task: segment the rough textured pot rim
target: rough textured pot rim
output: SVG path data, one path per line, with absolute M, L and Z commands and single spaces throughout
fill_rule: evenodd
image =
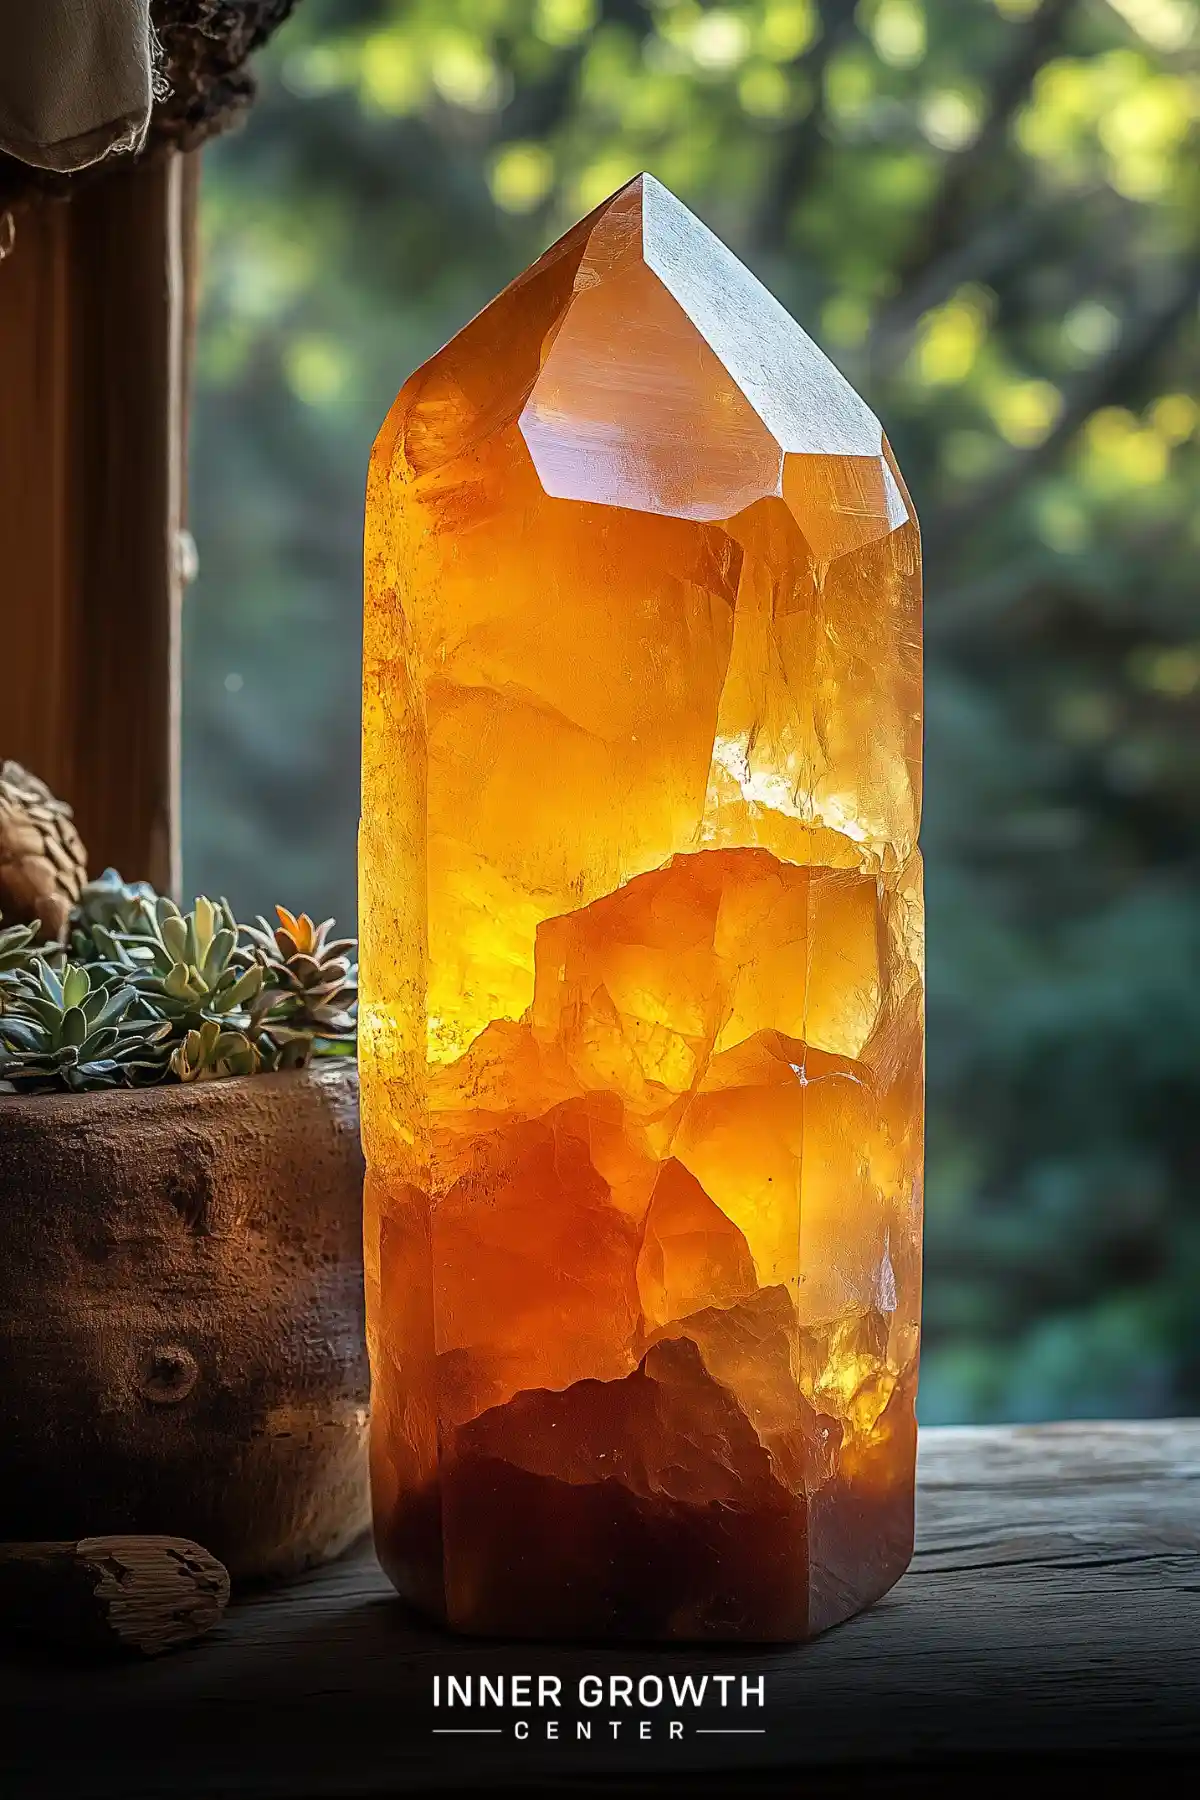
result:
M 234 1104 L 249 1092 L 261 1092 L 265 1084 L 286 1089 L 323 1085 L 340 1073 L 359 1072 L 354 1056 L 320 1057 L 302 1068 L 249 1075 L 228 1076 L 202 1082 L 172 1082 L 138 1088 L 115 1087 L 81 1092 L 54 1092 L 34 1094 L 0 1093 L 0 1133 L 7 1115 L 26 1117 L 41 1111 L 51 1118 L 56 1112 L 75 1117 L 89 1112 L 150 1109 L 206 1105 L 220 1097 Z

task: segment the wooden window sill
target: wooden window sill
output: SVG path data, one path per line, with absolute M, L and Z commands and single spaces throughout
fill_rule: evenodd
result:
M 922 1436 L 917 1551 L 908 1577 L 872 1611 L 805 1647 L 749 1650 L 564 1649 L 453 1639 L 412 1622 L 365 1548 L 293 1585 L 234 1603 L 220 1629 L 192 1648 L 152 1664 L 85 1670 L 15 1659 L 0 1661 L 0 1787 L 7 1799 L 69 1791 L 78 1800 L 132 1800 L 167 1792 L 177 1800 L 300 1800 L 478 1791 L 484 1784 L 580 1793 L 725 1792 L 819 1793 L 860 1791 L 951 1792 L 985 1766 L 993 1775 L 1050 1755 L 1109 1772 L 1147 1757 L 1200 1759 L 1200 1422 L 928 1430 Z M 719 1710 L 595 1708 L 592 1742 L 572 1742 L 579 1675 L 708 1672 L 766 1676 L 763 1714 L 727 1715 L 727 1723 L 763 1726 L 762 1735 L 696 1735 L 695 1725 L 721 1726 Z M 434 1736 L 453 1717 L 432 1707 L 433 1675 L 551 1671 L 564 1679 L 558 1742 L 548 1742 L 538 1709 L 469 1719 L 501 1730 L 499 1736 Z M 683 1740 L 668 1741 L 667 1717 L 684 1718 Z M 518 1716 L 531 1722 L 526 1741 L 512 1735 Z M 640 1717 L 652 1719 L 651 1741 L 639 1740 Z M 620 1714 L 624 1722 L 615 1741 L 607 1721 Z

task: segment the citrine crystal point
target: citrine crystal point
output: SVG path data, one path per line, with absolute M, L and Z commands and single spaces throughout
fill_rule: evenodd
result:
M 792 505 L 784 478 L 787 457 L 854 458 L 854 510 L 882 536 L 900 521 L 905 505 L 884 461 L 881 428 L 866 404 L 773 297 L 701 222 L 653 177 L 643 173 L 597 210 L 579 263 L 570 307 L 547 337 L 539 370 L 520 415 L 520 429 L 546 495 L 695 519 L 724 519 L 763 499 L 781 496 Z
M 921 744 L 920 543 L 912 507 L 878 422 L 861 398 L 750 272 L 663 186 L 644 174 L 579 223 L 405 383 L 373 449 L 366 502 L 361 1027 L 375 1536 L 398 1590 L 457 1629 L 503 1635 L 772 1641 L 810 1636 L 870 1603 L 901 1575 L 911 1552 L 920 1270 L 923 978 L 919 813 Z

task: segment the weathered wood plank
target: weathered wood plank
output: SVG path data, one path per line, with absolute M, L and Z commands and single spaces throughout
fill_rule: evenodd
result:
M 96 869 L 109 862 L 169 889 L 178 883 L 179 615 L 188 265 L 183 238 L 192 227 L 187 160 L 173 154 L 85 185 L 68 201 L 41 202 L 19 212 L 11 254 L 0 263 L 0 612 L 4 627 L 6 708 L 0 727 L 0 754 L 23 761 L 71 803 Z
M 456 1641 L 412 1622 L 365 1551 L 284 1591 L 245 1599 L 203 1645 L 148 1668 L 70 1674 L 13 1662 L 0 1664 L 0 1765 L 6 1797 L 69 1791 L 82 1800 L 288 1796 L 290 1800 L 476 1790 L 481 1784 L 554 1787 L 618 1778 L 623 1797 L 650 1781 L 700 1792 L 734 1774 L 781 1791 L 838 1791 L 852 1768 L 885 1765 L 923 1780 L 996 1759 L 1052 1755 L 1111 1768 L 1119 1758 L 1200 1758 L 1200 1422 L 926 1432 L 922 1441 L 918 1549 L 910 1575 L 873 1612 L 802 1648 L 734 1651 L 553 1648 Z M 573 1698 L 580 1676 L 764 1676 L 765 1706 L 721 1711 L 711 1685 L 703 1707 L 580 1707 Z M 563 1681 L 562 1709 L 476 1711 L 463 1723 L 500 1729 L 500 1736 L 434 1736 L 459 1715 L 432 1707 L 433 1676 L 555 1675 Z M 593 1720 L 592 1741 L 573 1742 L 576 1717 Z M 528 1741 L 512 1736 L 519 1718 L 530 1720 Z M 683 1737 L 669 1739 L 669 1718 L 683 1721 Z M 556 1743 L 544 1735 L 550 1717 L 560 1720 Z M 762 1735 L 710 1735 L 736 1726 Z

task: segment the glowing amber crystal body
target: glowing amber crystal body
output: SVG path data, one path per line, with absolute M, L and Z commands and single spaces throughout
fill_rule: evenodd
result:
M 789 1640 L 821 1630 L 880 1596 L 902 1573 L 911 1551 L 920 1260 L 922 1050 L 919 541 L 913 513 L 876 419 L 839 374 L 737 260 L 663 188 L 643 176 L 581 222 L 405 384 L 375 445 L 368 492 L 361 1017 L 376 1538 L 398 1589 L 457 1628 L 492 1634 Z

